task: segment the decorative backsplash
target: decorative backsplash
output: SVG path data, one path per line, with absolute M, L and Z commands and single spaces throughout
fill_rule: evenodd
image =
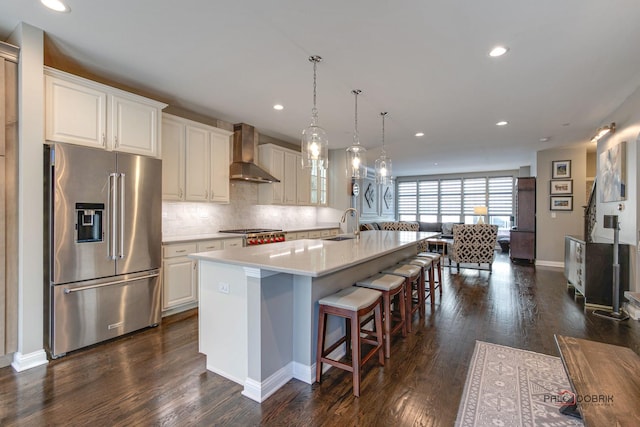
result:
M 174 236 L 215 233 L 222 229 L 245 228 L 252 228 L 259 227 L 281 229 L 297 229 L 316 226 L 318 221 L 317 208 L 311 207 L 258 205 L 258 185 L 270 185 L 236 181 L 230 183 L 230 204 L 180 202 L 162 202 L 162 220 L 163 236 Z

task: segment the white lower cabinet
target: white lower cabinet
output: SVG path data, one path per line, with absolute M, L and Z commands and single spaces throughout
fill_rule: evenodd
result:
M 186 243 L 168 243 L 163 245 L 162 303 L 163 314 L 171 314 L 196 307 L 198 300 L 197 289 L 198 277 L 197 262 L 187 257 L 188 253 L 205 252 L 240 247 L 244 246 L 242 237 L 226 239 L 204 240 Z
M 166 311 L 185 304 L 192 304 L 197 302 L 197 265 L 196 261 L 186 257 L 190 253 L 198 252 L 196 243 L 189 243 L 187 244 L 179 244 L 165 245 L 163 249 L 163 279 L 162 310 Z

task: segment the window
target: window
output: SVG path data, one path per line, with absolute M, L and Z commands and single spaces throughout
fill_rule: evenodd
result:
M 397 185 L 397 202 L 398 216 L 400 221 L 416 221 L 417 215 L 417 200 L 418 196 L 417 189 L 417 181 L 411 182 L 399 182 Z
M 474 207 L 481 206 L 487 206 L 488 210 L 488 223 L 497 225 L 501 229 L 508 229 L 512 226 L 510 219 L 513 211 L 514 183 L 515 179 L 513 174 L 506 176 L 468 176 L 438 178 L 428 177 L 412 179 L 397 178 L 397 203 L 399 220 L 409 221 L 438 222 L 453 222 L 476 223 L 478 218 L 474 213 Z

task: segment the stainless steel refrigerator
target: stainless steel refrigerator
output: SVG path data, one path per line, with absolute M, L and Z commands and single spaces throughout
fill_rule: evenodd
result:
M 161 161 L 153 158 L 65 144 L 45 145 L 45 239 L 45 346 L 53 359 L 72 351 L 149 326 L 158 325 L 161 317 L 159 272 L 161 261 Z

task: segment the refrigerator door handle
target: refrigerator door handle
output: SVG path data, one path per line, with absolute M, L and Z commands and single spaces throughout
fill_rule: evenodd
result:
M 159 273 L 151 273 L 153 274 L 126 279 L 108 282 L 94 285 L 90 285 L 74 288 L 65 288 L 64 291 L 65 294 L 70 294 L 76 292 L 109 286 L 113 285 L 120 284 L 152 278 L 159 276 Z
M 122 259 L 125 256 L 124 251 L 124 242 L 125 208 L 125 174 L 120 172 L 119 176 L 120 190 L 120 195 L 119 199 L 120 205 L 119 230 L 119 251 L 118 258 Z
M 111 231 L 108 243 L 108 255 L 110 259 L 115 260 L 116 258 L 116 249 L 117 227 L 116 204 L 118 193 L 116 181 L 117 179 L 117 174 L 112 172 L 109 176 L 109 187 L 110 191 L 109 204 L 109 211 L 111 222 Z

